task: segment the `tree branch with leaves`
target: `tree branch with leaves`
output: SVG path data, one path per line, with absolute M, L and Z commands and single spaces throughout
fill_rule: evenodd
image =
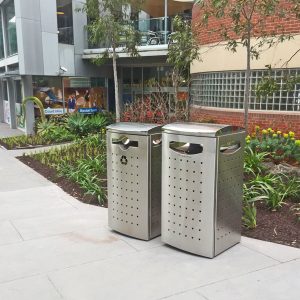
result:
M 180 16 L 176 16 L 173 21 L 174 32 L 171 34 L 169 42 L 167 62 L 173 66 L 172 76 L 172 80 L 174 89 L 175 97 L 175 114 L 176 116 L 178 105 L 178 89 L 182 84 L 189 85 L 190 81 L 190 67 L 192 62 L 200 58 L 200 51 L 198 43 L 193 33 L 191 21 L 184 19 Z M 188 102 L 187 105 L 188 108 Z
M 101 64 L 108 59 L 112 59 L 115 91 L 116 119 L 118 123 L 120 121 L 121 107 L 118 78 L 117 62 L 118 56 L 118 49 L 121 48 L 121 51 L 128 53 L 132 56 L 138 56 L 137 46 L 140 42 L 140 34 L 135 28 L 133 21 L 131 19 L 132 14 L 139 12 L 143 0 L 86 0 L 86 2 L 81 10 L 87 14 L 89 21 L 87 28 L 89 35 L 89 41 L 94 45 L 96 45 L 107 50 L 92 61 L 97 64 Z
M 262 52 L 276 45 L 292 38 L 291 34 L 287 33 L 283 25 L 281 24 L 285 17 L 290 15 L 290 10 L 292 6 L 299 5 L 299 0 L 285 0 L 287 1 L 276 0 L 197 0 L 196 3 L 200 8 L 200 19 L 196 25 L 198 30 L 211 30 L 214 35 L 219 34 L 220 39 L 226 42 L 226 48 L 234 53 L 237 52 L 238 47 L 242 47 L 246 48 L 246 55 L 245 59 L 246 63 L 245 88 L 244 93 L 244 126 L 248 131 L 248 125 L 249 105 L 251 97 L 251 61 L 255 59 L 259 59 Z M 274 25 L 272 30 L 267 26 L 268 22 L 272 22 L 272 20 L 277 20 Z M 217 21 L 218 25 L 211 29 L 210 28 L 211 21 Z

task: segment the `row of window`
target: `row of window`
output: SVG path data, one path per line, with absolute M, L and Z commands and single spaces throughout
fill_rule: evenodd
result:
M 269 72 L 269 70 L 257 70 L 251 72 L 251 90 L 250 109 L 257 110 L 291 111 L 300 111 L 300 83 L 296 83 L 287 89 L 286 80 L 287 77 L 294 78 L 300 75 L 300 69 L 281 69 Z M 191 93 L 192 103 L 195 105 L 213 107 L 239 109 L 243 109 L 244 105 L 245 77 L 245 71 L 231 71 L 229 72 L 215 72 L 194 74 L 192 78 Z M 278 89 L 273 93 L 266 96 L 258 97 L 256 92 L 258 84 L 264 78 L 274 78 L 278 84 Z

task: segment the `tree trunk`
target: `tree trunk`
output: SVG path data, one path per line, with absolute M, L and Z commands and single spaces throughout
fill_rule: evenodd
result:
M 114 77 L 115 95 L 115 102 L 116 118 L 116 122 L 120 122 L 121 116 L 121 109 L 119 93 L 118 72 L 117 74 L 117 58 L 116 49 L 113 45 L 113 71 Z
M 248 24 L 247 51 L 247 65 L 245 83 L 246 83 L 245 88 L 244 108 L 244 125 L 246 132 L 248 132 L 248 128 L 249 110 L 249 104 L 251 95 L 250 94 L 250 84 L 251 64 L 251 24 Z
M 174 89 L 174 99 L 175 106 L 174 108 L 176 122 L 178 119 L 178 89 L 179 81 L 178 83 L 179 78 L 178 71 L 174 68 L 172 76 L 173 85 Z

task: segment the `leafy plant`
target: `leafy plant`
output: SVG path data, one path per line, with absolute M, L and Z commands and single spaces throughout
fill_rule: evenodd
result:
M 265 167 L 263 165 L 264 159 L 267 157 L 268 153 L 266 152 L 256 152 L 250 147 L 246 147 L 245 151 L 244 164 L 244 170 L 246 174 L 249 174 L 254 175 L 262 173 L 265 169 Z
M 67 121 L 67 124 L 70 131 L 71 132 L 79 136 L 83 136 L 87 134 L 88 132 L 89 127 L 88 122 L 88 118 L 85 116 L 81 114 L 77 113 L 78 114 L 74 114 L 70 115 Z
M 86 194 L 93 195 L 97 197 L 100 204 L 103 205 L 106 201 L 106 146 L 102 134 L 90 135 L 77 140 L 72 144 L 51 149 L 43 152 L 32 154 L 30 156 L 44 164 L 57 170 L 60 176 L 64 176 L 75 182 L 84 190 Z
M 260 193 L 256 186 L 243 184 L 243 212 L 242 221 L 244 226 L 249 229 L 253 229 L 257 227 L 256 220 L 256 214 L 257 212 L 255 204 L 256 201 L 265 200 L 266 196 L 260 194 Z
M 295 202 L 296 202 L 300 203 L 300 178 L 295 176 L 289 177 L 291 176 L 284 175 L 280 175 L 281 181 L 277 188 L 279 190 L 283 193 L 285 193 L 285 197 L 287 200 L 287 198 Z

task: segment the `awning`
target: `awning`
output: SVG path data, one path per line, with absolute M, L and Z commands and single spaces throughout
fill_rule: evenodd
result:
M 165 15 L 165 0 L 146 0 L 142 6 L 142 10 L 149 14 L 152 17 L 164 17 Z M 185 10 L 192 9 L 194 1 L 184 0 L 177 0 L 179 1 L 173 0 L 168 0 L 168 16 L 172 16 L 177 14 L 179 13 L 183 13 Z

